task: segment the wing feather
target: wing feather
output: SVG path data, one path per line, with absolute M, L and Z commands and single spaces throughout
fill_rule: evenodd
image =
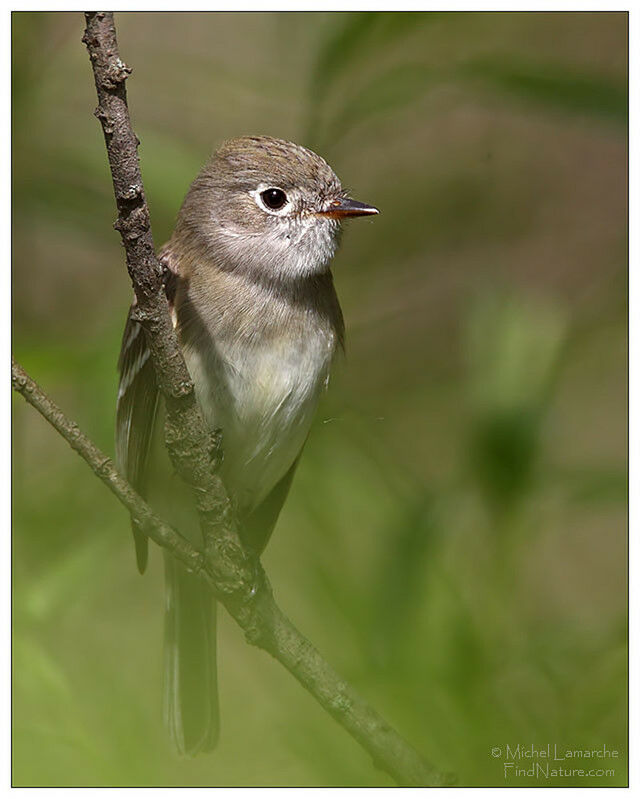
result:
M 241 538 L 243 543 L 260 555 L 266 546 L 279 516 L 280 512 L 289 492 L 293 478 L 300 456 L 296 460 L 259 506 L 252 511 L 246 519 L 241 520 Z
M 144 498 L 147 492 L 147 461 L 158 410 L 159 394 L 154 370 L 144 331 L 141 325 L 132 318 L 131 308 L 126 322 L 118 365 L 120 376 L 116 416 L 116 459 L 119 469 L 139 494 Z M 148 556 L 148 541 L 132 516 L 132 524 L 138 569 L 142 574 L 146 567 Z

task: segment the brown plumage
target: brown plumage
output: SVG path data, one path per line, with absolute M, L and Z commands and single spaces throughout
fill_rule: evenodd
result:
M 266 545 L 289 487 L 337 346 L 343 343 L 344 325 L 329 266 L 338 244 L 341 217 L 377 213 L 376 209 L 348 199 L 330 166 L 313 152 L 292 143 L 268 137 L 246 137 L 225 142 L 196 177 L 183 203 L 173 235 L 160 254 L 169 275 L 167 286 L 179 339 L 206 421 L 212 429 L 221 429 L 224 457 L 219 471 L 238 513 L 243 541 L 260 553 Z M 214 618 L 207 588 L 169 557 L 166 561 L 167 609 L 165 629 L 166 719 L 179 752 L 190 754 L 213 747 L 218 729 L 215 673 L 210 662 L 215 656 Z M 142 331 L 130 317 L 126 327 L 120 361 L 121 377 L 117 418 L 117 452 L 120 468 L 158 511 L 201 547 L 200 531 L 187 494 L 171 468 L 162 442 L 162 407 Z M 138 565 L 142 572 L 147 560 L 146 540 L 134 527 Z

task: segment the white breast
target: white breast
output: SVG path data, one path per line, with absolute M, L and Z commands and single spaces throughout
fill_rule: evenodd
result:
M 306 439 L 320 394 L 328 379 L 329 369 L 335 346 L 335 335 L 315 329 L 314 334 L 296 338 L 286 335 L 275 341 L 260 342 L 249 347 L 236 341 L 217 343 L 215 353 L 201 354 L 189 349 L 184 353 L 195 384 L 197 396 L 209 425 L 222 430 L 224 458 L 221 468 L 221 475 L 240 512 L 245 513 L 255 508 L 286 473 L 297 457 Z

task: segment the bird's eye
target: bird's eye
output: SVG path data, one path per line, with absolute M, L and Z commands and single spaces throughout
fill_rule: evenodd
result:
M 281 188 L 270 188 L 261 192 L 260 196 L 265 206 L 272 210 L 278 210 L 284 207 L 288 200 L 286 193 Z

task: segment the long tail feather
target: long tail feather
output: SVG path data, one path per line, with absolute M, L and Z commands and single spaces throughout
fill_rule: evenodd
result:
M 164 715 L 172 740 L 180 754 L 190 756 L 215 748 L 219 733 L 219 719 L 216 666 L 216 608 L 209 589 L 202 579 L 187 572 L 174 558 L 167 554 L 165 558 L 165 594 Z

